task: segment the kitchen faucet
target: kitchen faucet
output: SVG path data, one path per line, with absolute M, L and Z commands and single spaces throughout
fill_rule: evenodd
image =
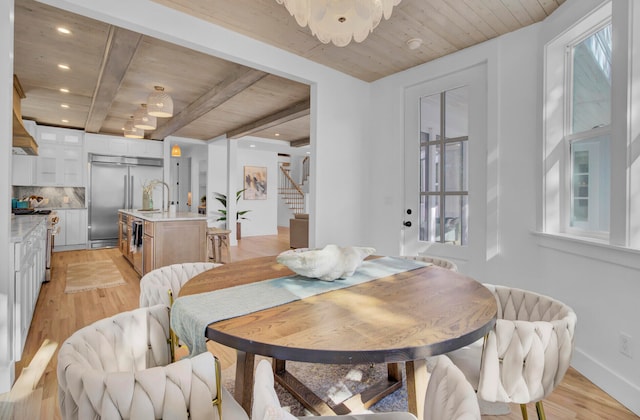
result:
M 164 205 L 163 207 L 163 211 L 169 211 L 170 203 L 170 188 L 168 184 L 166 182 L 158 180 L 155 180 L 151 181 L 152 190 L 153 188 L 154 190 L 156 186 L 162 184 L 167 190 L 167 203 L 166 210 L 164 210 Z
M 164 210 L 168 212 L 170 207 L 170 190 L 169 186 L 166 182 L 162 181 L 159 182 L 166 187 L 167 191 L 167 203 L 166 210 Z

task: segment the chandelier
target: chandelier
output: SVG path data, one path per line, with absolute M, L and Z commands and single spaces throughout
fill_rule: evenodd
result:
M 333 42 L 337 46 L 342 47 L 348 45 L 352 39 L 361 43 L 378 25 L 383 17 L 389 20 L 394 6 L 398 5 L 401 0 L 276 0 L 278 4 L 284 4 L 291 15 L 295 17 L 298 24 L 303 27 L 308 25 L 312 33 L 323 43 Z

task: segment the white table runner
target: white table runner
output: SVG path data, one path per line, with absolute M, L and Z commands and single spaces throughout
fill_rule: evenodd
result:
M 363 262 L 361 267 L 350 277 L 329 282 L 297 275 L 277 278 L 179 298 L 175 300 L 171 310 L 171 327 L 177 335 L 189 348 L 191 356 L 207 351 L 205 334 L 207 326 L 212 323 L 266 309 L 319 294 L 352 286 L 380 278 L 430 265 L 430 263 L 394 257 L 385 257 Z

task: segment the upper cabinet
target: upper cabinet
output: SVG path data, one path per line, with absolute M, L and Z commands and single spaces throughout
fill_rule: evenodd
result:
M 26 129 L 32 132 L 38 143 L 38 156 L 20 155 L 14 153 L 12 161 L 12 185 L 25 186 L 86 187 L 87 179 L 87 153 L 120 156 L 162 158 L 164 153 L 163 142 L 159 141 L 130 139 L 122 137 L 84 133 L 84 131 L 36 125 L 31 121 L 25 121 Z
M 86 152 L 91 153 L 107 155 L 137 157 L 163 158 L 163 142 L 159 141 L 140 139 L 133 139 L 111 136 L 85 133 Z
M 85 171 L 86 165 L 83 159 L 83 132 L 79 131 L 42 126 L 38 126 L 37 133 L 39 148 L 39 154 L 36 161 L 36 185 L 45 186 L 64 186 L 69 187 L 76 186 L 81 187 L 85 186 Z

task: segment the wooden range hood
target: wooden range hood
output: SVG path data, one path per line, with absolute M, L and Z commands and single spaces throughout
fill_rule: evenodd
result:
M 16 75 L 14 75 L 13 92 L 13 140 L 12 142 L 14 154 L 38 155 L 38 146 L 36 141 L 26 129 L 22 121 L 21 106 L 21 100 L 26 97 L 18 79 Z

